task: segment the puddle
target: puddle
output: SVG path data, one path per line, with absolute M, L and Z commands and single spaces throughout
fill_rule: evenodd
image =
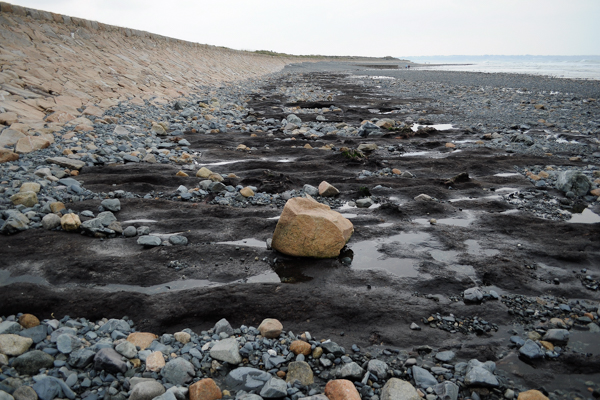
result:
M 465 244 L 467 247 L 467 253 L 471 254 L 472 255 L 481 255 L 492 256 L 496 255 L 500 253 L 500 251 L 495 249 L 483 249 L 479 243 L 475 240 L 470 239 L 472 240 L 467 240 L 466 239 Z
M 519 190 L 518 188 L 506 187 L 500 187 L 502 188 L 495 189 L 496 194 L 497 193 L 504 192 L 514 193 L 512 192 L 518 192 Z
M 458 153 L 462 151 L 460 149 L 456 149 L 452 151 L 443 152 L 435 151 L 424 151 L 408 152 L 400 154 L 400 157 L 410 157 L 425 156 L 431 158 L 443 158 L 448 156 L 451 154 Z
M 118 291 L 135 292 L 150 295 L 173 291 L 177 291 L 203 287 L 215 287 L 223 284 L 207 280 L 191 279 L 187 279 L 185 280 L 179 280 L 157 285 L 145 287 L 135 285 L 117 284 L 111 284 L 95 286 L 94 289 L 96 289 L 111 292 L 120 292 Z
M 463 211 L 466 217 L 467 218 L 448 218 L 438 219 L 436 224 L 456 226 L 466 227 L 476 219 L 473 213 L 468 211 Z M 423 218 L 413 219 L 414 224 L 415 223 L 426 225 L 430 225 L 430 219 Z
M 588 208 L 586 208 L 580 213 L 573 213 L 571 217 L 567 222 L 572 223 L 580 223 L 587 224 L 600 223 L 600 216 L 592 211 Z
M 502 177 L 506 177 L 519 176 L 522 174 L 515 172 L 510 172 L 508 173 L 498 173 L 493 175 L 493 176 Z
M 12 277 L 10 272 L 6 270 L 0 270 L 0 286 L 4 286 L 16 283 L 30 283 L 44 285 L 49 285 L 49 282 L 43 278 L 38 276 L 28 275 L 24 275 Z
M 580 331 L 572 329 L 570 332 L 569 339 L 567 347 L 578 352 L 589 353 L 596 355 L 600 354 L 600 333 L 596 332 L 584 331 Z
M 233 160 L 229 161 L 224 161 L 209 163 L 197 163 L 197 165 L 206 167 L 215 166 L 219 166 L 226 165 L 243 162 L 252 161 L 250 160 Z
M 420 273 L 417 269 L 421 258 L 429 255 L 436 261 L 450 264 L 455 262 L 460 252 L 452 250 L 443 250 L 437 247 L 443 247 L 440 243 L 432 239 L 430 234 L 423 232 L 405 232 L 385 238 L 381 238 L 353 243 L 348 245 L 348 254 L 352 259 L 351 268 L 355 270 L 384 270 L 391 274 L 401 277 L 418 277 L 429 278 L 429 274 Z M 386 254 L 381 250 L 385 248 L 390 254 Z
M 133 220 L 122 221 L 121 224 L 125 224 L 140 223 L 155 223 L 159 221 L 147 219 L 135 219 Z
M 348 219 L 350 219 L 358 217 L 358 214 L 352 213 L 341 213 L 342 216 Z
M 265 273 L 235 281 L 235 283 L 280 283 L 281 279 L 279 275 L 275 272 L 267 272 Z
M 266 250 L 266 242 L 252 238 L 247 238 L 249 239 L 245 239 L 234 241 L 216 242 L 216 244 L 225 245 L 233 245 L 241 247 L 252 247 L 265 248 Z
M 392 223 L 382 223 L 375 226 L 377 226 L 383 228 L 389 227 L 395 225 Z
M 435 129 L 439 131 L 451 130 L 452 129 L 456 129 L 458 128 L 454 128 L 452 124 L 443 124 L 425 125 L 421 125 L 414 123 L 411 127 L 411 129 L 415 132 L 417 132 L 420 127 L 424 127 L 426 128 L 430 127 Z

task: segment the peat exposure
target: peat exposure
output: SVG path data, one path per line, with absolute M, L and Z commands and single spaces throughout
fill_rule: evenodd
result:
M 255 392 L 266 398 L 299 398 L 336 389 L 325 384 L 335 378 L 350 379 L 363 398 L 394 398 L 393 377 L 408 381 L 430 399 L 449 391 L 461 398 L 513 398 L 532 388 L 554 398 L 596 397 L 600 390 L 599 304 L 600 262 L 598 83 L 523 76 L 420 71 L 331 63 L 296 64 L 267 77 L 199 91 L 163 104 L 123 102 L 90 119 L 92 130 L 76 132 L 66 125 L 48 147 L 0 164 L 2 221 L 0 287 L 1 335 L 21 332 L 19 313 L 34 314 L 49 328 L 36 343 L 42 350 L 58 346 L 44 336 L 60 326 L 71 328 L 101 351 L 95 340 L 103 331 L 112 344 L 134 330 L 160 335 L 150 349 L 164 352 L 168 366 L 187 361 L 197 377 L 211 377 L 234 398 L 237 390 L 231 375 L 239 363 L 292 379 L 286 390 L 275 381 Z M 286 200 L 309 195 L 351 221 L 355 230 L 339 257 L 323 259 L 286 256 L 270 248 L 270 241 Z M 148 367 L 153 360 L 140 344 L 132 350 L 120 342 L 113 346 L 127 358 L 119 377 L 143 376 L 182 388 L 192 383 Z M 129 383 L 81 385 L 105 374 L 87 368 L 72 387 L 77 396 L 131 396 Z M 54 365 L 77 365 L 61 340 Z M 268 337 L 263 320 L 273 318 L 283 324 L 283 333 Z M 340 193 L 322 197 L 318 187 L 325 180 Z M 11 391 L 3 374 L 0 390 Z M 13 362 L 2 371 L 15 371 Z

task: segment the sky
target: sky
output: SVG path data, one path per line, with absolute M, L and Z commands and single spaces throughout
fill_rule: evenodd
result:
M 245 50 L 267 50 L 299 55 L 318 54 L 322 55 L 383 56 L 405 57 L 414 56 L 443 55 L 600 55 L 600 0 L 333 0 L 62 0 L 8 0 L 9 3 L 141 30 L 190 41 Z

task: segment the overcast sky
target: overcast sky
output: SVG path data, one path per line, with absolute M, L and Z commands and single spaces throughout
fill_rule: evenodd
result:
M 191 41 L 246 50 L 267 50 L 295 54 L 394 56 L 398 57 L 436 55 L 600 55 L 600 0 L 295 0 L 44 0 L 8 0 L 9 3 L 94 20 L 105 23 L 142 30 Z

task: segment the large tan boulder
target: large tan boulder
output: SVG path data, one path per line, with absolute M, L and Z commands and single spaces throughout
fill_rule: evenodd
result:
M 27 136 L 18 140 L 15 146 L 15 152 L 19 154 L 30 153 L 34 151 L 46 148 L 50 145 L 50 141 L 44 138 L 36 136 Z
M 7 149 L 4 149 L 0 148 L 0 163 L 2 163 L 19 160 L 20 156 L 18 154 L 11 151 Z
M 330 258 L 337 257 L 344 246 L 350 238 L 354 230 L 351 222 L 336 211 L 331 210 L 329 206 L 319 203 L 310 197 L 305 198 L 293 198 L 287 201 L 275 230 L 271 246 L 278 251 L 287 255 L 296 256 L 322 258 Z
M 0 135 L 0 148 L 3 148 L 7 146 L 12 146 L 16 144 L 20 139 L 27 136 L 20 131 L 8 128 L 4 129 Z

